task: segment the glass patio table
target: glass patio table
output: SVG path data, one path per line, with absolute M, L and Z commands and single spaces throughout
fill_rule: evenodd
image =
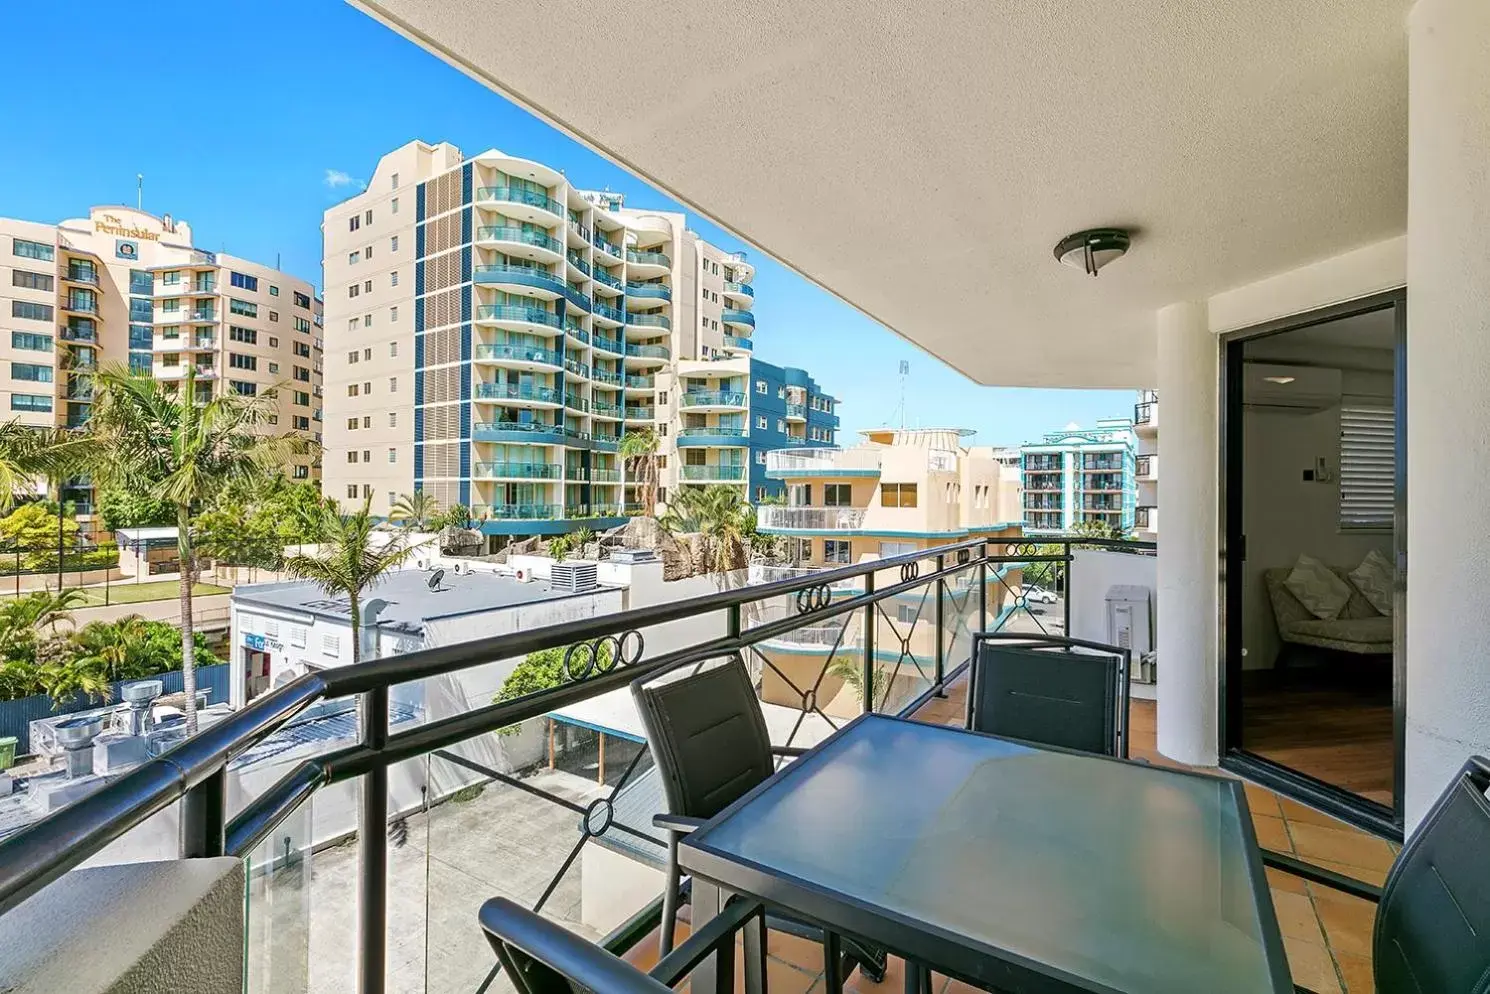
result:
M 1141 992 L 1145 994 L 1252 994 L 1294 990 L 1240 781 L 1030 745 L 953 728 L 865 714 L 682 840 L 679 863 L 695 877 L 695 930 L 719 894 L 741 894 L 787 908 L 936 970 L 981 986 L 1018 991 Z

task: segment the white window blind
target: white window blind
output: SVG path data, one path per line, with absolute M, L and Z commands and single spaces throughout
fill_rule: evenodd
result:
M 1340 472 L 1339 477 L 1340 527 L 1345 528 L 1392 528 L 1394 523 L 1395 499 L 1395 414 L 1391 407 L 1347 403 L 1341 409 Z

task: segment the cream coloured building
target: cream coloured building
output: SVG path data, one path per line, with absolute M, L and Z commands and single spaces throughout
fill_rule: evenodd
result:
M 329 347 L 324 491 L 344 503 L 370 499 L 374 513 L 387 514 L 400 495 L 423 489 L 444 507 L 467 505 L 488 535 L 554 534 L 582 527 L 607 528 L 640 507 L 641 493 L 626 473 L 618 448 L 625 430 L 646 427 L 658 433 L 660 499 L 682 486 L 736 484 L 753 500 L 781 490 L 765 473 L 765 450 L 793 444 L 832 443 L 837 423 L 833 400 L 804 371 L 774 367 L 753 357 L 753 268 L 741 253 L 728 253 L 698 238 L 681 213 L 627 208 L 620 194 L 579 189 L 554 167 L 491 150 L 467 159 L 456 146 L 413 141 L 381 157 L 366 190 L 325 212 L 323 233 Z
M 101 365 L 116 362 L 169 382 L 183 380 L 188 368 L 194 368 L 201 397 L 224 391 L 258 395 L 278 385 L 278 408 L 268 429 L 320 438 L 321 345 L 320 302 L 311 283 L 251 261 L 195 248 L 188 223 L 122 206 L 103 206 L 55 225 L 0 217 L 0 355 L 0 416 L 37 426 L 80 426 L 90 414 L 91 386 L 85 374 Z M 288 475 L 303 479 L 316 476 L 316 458 L 309 454 L 285 468 Z M 87 491 L 75 488 L 68 496 L 86 505 Z

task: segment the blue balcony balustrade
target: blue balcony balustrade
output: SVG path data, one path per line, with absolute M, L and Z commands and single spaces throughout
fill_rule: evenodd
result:
M 563 361 L 565 370 L 583 378 L 589 378 L 591 375 L 591 366 L 574 359 L 567 358 Z
M 616 418 L 622 418 L 622 408 L 618 405 L 611 403 L 596 401 L 592 405 L 592 409 L 595 414 L 605 416 Z
M 567 285 L 563 279 L 545 270 L 537 268 L 502 264 L 475 266 L 473 273 L 474 282 L 484 284 L 492 283 L 524 286 L 551 291 L 556 294 L 563 294 Z
M 655 408 L 648 406 L 633 406 L 625 406 L 625 418 L 628 420 L 655 420 Z
M 655 375 L 627 375 L 624 380 L 624 384 L 627 388 L 646 389 L 654 389 L 656 384 L 656 379 Z
M 683 465 L 681 469 L 681 479 L 690 482 L 743 482 L 747 477 L 747 467 L 743 465 Z
M 668 301 L 672 300 L 671 288 L 665 284 L 654 282 L 628 282 L 625 286 L 625 291 L 628 296 Z
M 584 413 L 588 413 L 591 408 L 590 401 L 582 397 L 571 395 L 567 395 L 564 400 L 564 406 L 569 409 Z
M 606 371 L 595 369 L 592 372 L 592 377 L 597 383 L 607 385 L 620 387 L 622 380 L 620 373 Z
M 566 284 L 564 291 L 564 295 L 569 301 L 582 310 L 586 312 L 590 311 L 592 307 L 592 303 L 591 298 L 579 290 Z
M 787 403 L 786 408 L 786 416 L 789 418 L 805 418 L 807 410 L 804 404 Z
M 562 471 L 561 464 L 553 463 L 510 461 L 491 461 L 474 463 L 473 475 L 482 478 L 549 479 L 558 479 Z
M 662 315 L 638 313 L 628 313 L 625 323 L 632 326 L 665 329 L 671 329 L 670 319 Z
M 623 285 L 622 281 L 618 278 L 598 268 L 593 271 L 592 275 L 595 280 L 605 285 L 618 290 L 622 289 Z
M 597 232 L 592 234 L 591 241 L 595 248 L 605 252 L 614 257 L 619 259 L 624 257 L 623 250 L 620 245 L 609 241 Z
M 680 438 L 714 437 L 736 439 L 743 439 L 748 438 L 748 430 L 740 427 L 705 426 L 703 427 L 690 427 L 682 429 L 677 433 Z
M 596 349 L 622 356 L 626 351 L 623 342 L 618 339 L 607 337 L 596 332 L 592 336 L 591 343 Z
M 751 311 L 727 308 L 722 311 L 721 320 L 726 324 L 747 326 L 754 329 L 756 322 L 755 317 Z
M 565 318 L 564 331 L 569 335 L 582 343 L 588 344 L 591 339 L 590 333 L 571 318 Z
M 752 284 L 730 281 L 725 281 L 724 286 L 724 292 L 745 296 L 754 297 L 755 293 Z
M 593 448 L 598 451 L 614 452 L 618 451 L 620 439 L 620 435 L 597 432 L 593 434 Z
M 70 324 L 60 328 L 60 336 L 65 341 L 91 344 L 97 342 L 96 331 L 92 325 L 78 325 Z
M 485 422 L 474 422 L 472 426 L 472 438 L 478 441 L 505 442 L 518 442 L 561 445 L 580 434 L 561 425 L 522 421 L 500 420 Z
M 98 285 L 99 281 L 97 270 L 90 267 L 82 267 L 70 266 L 64 278 L 67 281 L 92 286 Z
M 504 503 L 500 504 L 481 505 L 473 509 L 473 513 L 479 518 L 494 520 L 556 520 L 561 516 L 562 508 L 560 504 L 544 503 Z
M 65 310 L 83 313 L 96 314 L 98 310 L 96 296 L 79 294 L 66 297 L 62 305 Z
M 582 272 L 587 276 L 591 275 L 592 271 L 590 265 L 584 258 L 574 251 L 569 251 L 566 256 L 569 262 L 576 266 Z
M 475 346 L 474 355 L 477 360 L 502 361 L 518 361 L 544 364 L 556 367 L 562 367 L 562 355 L 554 350 L 530 346 L 510 344 L 479 344 Z
M 655 345 L 627 345 L 625 354 L 630 357 L 665 359 L 670 358 L 670 350 L 667 346 Z
M 625 323 L 626 319 L 626 315 L 625 311 L 603 303 L 596 299 L 593 304 L 593 312 L 596 316 L 608 319 L 617 323 Z
M 545 194 L 525 188 L 501 185 L 477 188 L 476 201 L 493 201 L 520 204 L 541 209 L 559 218 L 567 217 L 567 212 L 563 206 Z
M 683 408 L 700 406 L 721 407 L 746 407 L 746 396 L 745 392 L 727 391 L 687 391 L 680 395 L 679 404 Z
M 627 261 L 636 264 L 670 267 L 671 263 L 670 257 L 663 252 L 651 250 L 640 250 L 628 248 L 625 253 Z
M 557 314 L 542 308 L 511 304 L 498 304 L 494 305 L 478 305 L 477 310 L 477 320 L 518 322 L 541 325 L 556 328 L 563 327 L 563 321 Z
M 564 245 L 545 231 L 517 226 L 497 225 L 477 227 L 477 241 L 500 241 L 528 245 L 542 248 L 557 254 L 564 251 Z
M 479 383 L 475 385 L 474 394 L 478 399 L 497 400 L 507 399 L 551 403 L 559 403 L 562 399 L 562 392 L 557 389 L 526 384 L 506 383 Z
M 723 341 L 725 348 L 730 349 L 750 351 L 753 350 L 753 341 L 749 338 L 727 335 L 723 335 Z

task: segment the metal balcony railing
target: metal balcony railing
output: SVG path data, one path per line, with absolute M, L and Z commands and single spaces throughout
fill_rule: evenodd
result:
M 757 524 L 763 529 L 827 531 L 854 530 L 862 528 L 866 513 L 865 508 L 839 507 L 798 507 L 767 506 L 757 509 Z
M 497 186 L 477 188 L 476 201 L 494 201 L 520 204 L 539 208 L 558 217 L 566 217 L 567 213 L 561 204 L 544 194 L 520 187 Z
M 0 841 L 0 916 L 138 828 L 159 848 L 158 815 L 175 814 L 181 857 L 231 856 L 245 862 L 245 968 L 248 990 L 279 989 L 263 982 L 277 970 L 315 967 L 331 985 L 367 994 L 392 990 L 414 994 L 491 989 L 499 969 L 473 921 L 475 902 L 502 889 L 584 936 L 597 933 L 580 921 L 582 877 L 594 873 L 587 854 L 658 861 L 666 846 L 651 827 L 652 806 L 617 803 L 648 798 L 646 748 L 622 735 L 603 736 L 569 710 L 606 696 L 598 714 L 616 706 L 636 678 L 739 653 L 753 673 L 780 746 L 810 746 L 860 712 L 912 715 L 966 670 L 976 632 L 1070 630 L 1070 606 L 1034 606 L 1018 597 L 1021 570 L 1072 570 L 1071 542 L 1057 537 L 1036 552 L 1028 542 L 974 540 L 838 568 L 798 571 L 758 584 L 748 576 L 707 594 L 621 612 L 568 618 L 560 623 L 308 672 L 267 693 L 73 803 Z M 559 649 L 562 661 L 550 687 L 466 701 L 458 692 L 465 670 Z M 619 511 L 613 504 L 491 504 L 472 508 L 479 519 L 530 520 Z M 621 917 L 627 924 L 600 941 L 613 952 L 624 952 L 658 925 L 661 900 L 641 893 Z M 684 621 L 693 639 L 662 651 L 652 648 Z M 1078 543 L 1147 553 L 1154 545 L 1079 539 Z M 389 935 L 420 956 L 390 955 Z
M 881 450 L 870 448 L 806 448 L 808 449 L 776 450 L 768 452 L 766 466 L 767 475 L 795 476 L 830 475 L 846 472 L 851 475 L 867 475 L 879 472 L 881 460 Z

